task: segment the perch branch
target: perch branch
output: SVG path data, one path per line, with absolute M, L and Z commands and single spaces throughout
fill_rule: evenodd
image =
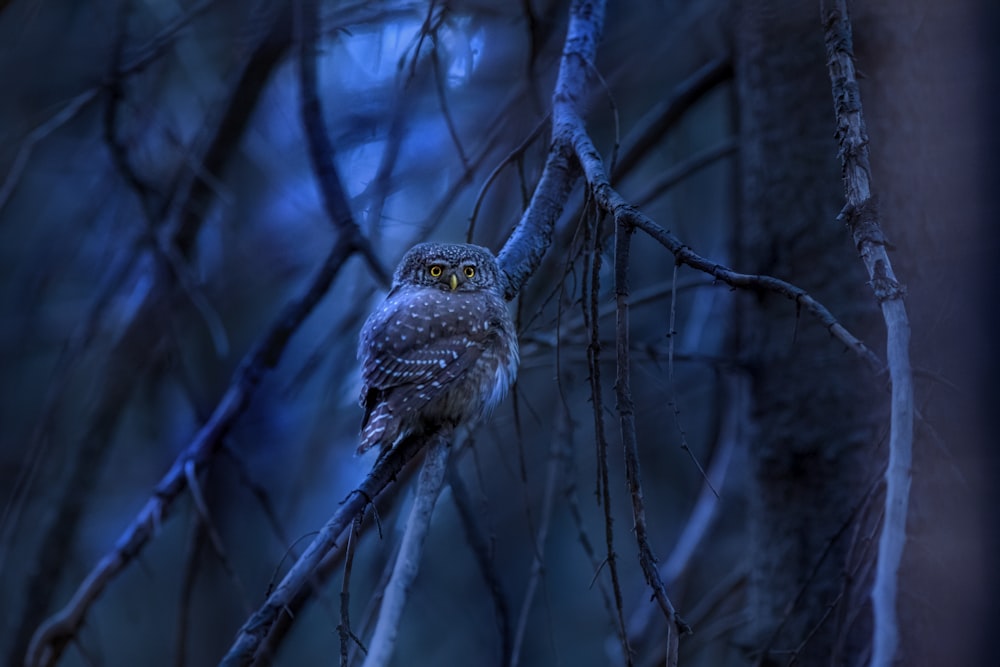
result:
M 576 161 L 572 159 L 572 133 L 583 111 L 588 73 L 596 53 L 596 47 L 603 27 L 604 13 L 604 2 L 587 2 L 575 0 L 571 6 L 566 38 L 552 100 L 552 143 L 540 180 L 524 213 L 498 257 L 499 262 L 507 277 L 508 285 L 504 293 L 508 300 L 512 299 L 526 280 L 538 267 L 552 239 L 554 227 L 579 176 Z
M 424 446 L 424 440 L 417 438 L 412 438 L 400 443 L 379 460 L 363 481 L 342 503 L 334 514 L 321 529 L 309 546 L 259 608 L 247 620 L 239 630 L 231 647 L 219 664 L 224 666 L 247 665 L 254 661 L 255 654 L 277 620 L 290 606 L 304 586 L 313 580 L 315 573 L 324 559 L 335 546 L 340 535 L 353 521 L 403 469 L 405 465 Z M 435 441 L 446 436 L 439 435 Z
M 906 538 L 906 523 L 911 472 L 914 411 L 912 377 L 909 355 L 909 323 L 904 301 L 905 289 L 897 280 L 887 253 L 872 192 L 867 131 L 854 66 L 852 31 L 845 0 L 821 1 L 828 66 L 834 104 L 846 202 L 840 217 L 846 221 L 867 272 L 886 325 L 886 354 L 891 382 L 889 458 L 886 470 L 885 518 L 880 536 L 875 578 L 871 593 L 874 621 L 871 667 L 890 667 L 895 661 L 899 640 L 898 618 L 896 612 L 898 573 Z

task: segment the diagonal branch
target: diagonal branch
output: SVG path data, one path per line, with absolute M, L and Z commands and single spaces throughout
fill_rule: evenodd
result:
M 314 576 L 322 561 L 336 545 L 340 535 L 366 507 L 396 478 L 408 461 L 422 449 L 425 443 L 422 438 L 412 438 L 400 443 L 379 460 L 361 484 L 342 503 L 306 550 L 260 607 L 243 624 L 227 654 L 221 660 L 220 665 L 232 666 L 250 664 L 260 646 L 277 620 Z M 446 439 L 448 435 L 438 435 L 435 439 Z
M 844 0 L 821 1 L 821 13 L 826 36 L 827 61 L 834 102 L 846 200 L 841 216 L 846 222 L 865 266 L 886 324 L 886 353 L 891 384 L 889 459 L 886 471 L 885 517 L 880 536 L 875 578 L 871 594 L 874 615 L 872 667 L 887 667 L 895 662 L 900 637 L 896 610 L 899 568 L 906 538 L 906 522 L 911 472 L 914 410 L 912 378 L 909 354 L 909 323 L 904 301 L 905 289 L 897 280 L 886 250 L 886 241 L 881 229 L 871 185 L 868 139 L 854 65 L 851 25 Z
M 539 182 L 528 206 L 498 257 L 509 282 L 504 294 L 509 301 L 515 296 L 525 281 L 538 267 L 551 242 L 555 225 L 579 176 L 579 169 L 572 155 L 572 134 L 583 111 L 587 86 L 587 76 L 596 55 L 596 47 L 603 27 L 604 2 L 587 2 L 574 0 L 570 9 L 570 19 L 553 95 L 552 122 L 552 144 Z
M 300 110 L 305 131 L 310 158 L 330 221 L 339 234 L 349 236 L 375 276 L 383 287 L 388 287 L 391 282 L 390 275 L 375 254 L 369 242 L 361 233 L 355 221 L 334 161 L 336 153 L 324 127 L 322 106 L 317 90 L 316 44 L 318 35 L 318 0 L 300 0 L 297 26 L 299 33 L 299 68 L 301 105 Z
M 221 447 L 223 439 L 237 419 L 244 411 L 265 373 L 276 366 L 291 337 L 325 294 L 330 284 L 354 249 L 348 242 L 342 240 L 337 242 L 306 292 L 285 307 L 269 330 L 245 357 L 234 375 L 232 382 L 211 416 L 161 480 L 150 499 L 121 535 L 112 550 L 105 555 L 79 586 L 70 601 L 36 630 L 27 653 L 25 664 L 32 667 L 54 664 L 85 621 L 87 613 L 113 579 L 127 567 L 153 538 L 161 522 L 170 515 L 176 502 L 187 487 L 186 467 L 192 463 L 196 471 L 204 467 Z

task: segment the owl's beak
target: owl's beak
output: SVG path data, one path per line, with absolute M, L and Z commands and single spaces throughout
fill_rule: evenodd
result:
M 455 273 L 451 273 L 448 278 L 448 283 L 452 291 L 456 290 L 458 283 L 458 278 Z

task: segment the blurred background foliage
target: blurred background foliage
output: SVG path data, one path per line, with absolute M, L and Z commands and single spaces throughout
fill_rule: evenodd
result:
M 307 153 L 300 115 L 294 2 L 221 0 L 23 1 L 0 9 L 0 70 L 5 91 L 0 106 L 0 366 L 0 488 L 5 489 L 0 537 L 0 648 L 7 664 L 17 664 L 32 630 L 65 600 L 143 506 L 157 482 L 217 404 L 243 355 L 309 281 L 335 240 Z M 569 4 L 563 1 L 321 2 L 320 93 L 336 162 L 356 219 L 389 268 L 415 241 L 466 239 L 499 250 L 527 202 L 548 150 L 546 120 Z M 286 565 L 293 542 L 298 553 L 373 462 L 357 456 L 357 331 L 381 291 L 363 262 L 354 257 L 262 383 L 200 484 L 227 562 L 212 548 L 187 495 L 151 543 L 96 604 L 63 664 L 211 664 L 225 652 L 236 629 Z M 523 357 L 517 391 L 455 460 L 505 592 L 511 631 L 525 615 L 521 665 L 617 664 L 622 657 L 607 604 L 603 511 L 595 501 L 594 429 L 582 313 L 581 194 L 577 191 L 560 224 L 556 243 L 516 303 Z M 691 270 L 677 270 L 662 248 L 643 242 L 633 247 L 633 383 L 650 526 L 674 603 L 698 632 L 682 646 L 683 664 L 743 664 L 746 443 L 750 429 L 744 370 L 733 354 L 732 291 Z M 725 0 L 648 0 L 610 5 L 587 124 L 606 159 L 697 68 L 729 55 L 732 15 Z M 620 191 L 703 255 L 732 266 L 736 221 L 734 92 L 724 81 L 700 100 L 617 181 Z M 465 535 L 451 490 L 440 499 L 416 588 L 407 608 L 395 664 L 496 664 L 503 650 L 492 598 Z M 616 547 L 628 628 L 640 664 L 656 664 L 663 640 L 638 566 L 613 410 L 613 302 L 610 253 L 605 253 L 601 284 L 602 364 Z M 363 639 L 404 518 L 410 485 L 402 478 L 375 529 L 362 536 L 351 580 L 352 623 Z M 275 664 L 333 664 L 338 659 L 339 575 L 299 614 Z M 662 192 L 648 191 L 662 174 L 705 149 L 716 156 Z M 720 497 L 710 495 L 694 457 L 707 468 Z

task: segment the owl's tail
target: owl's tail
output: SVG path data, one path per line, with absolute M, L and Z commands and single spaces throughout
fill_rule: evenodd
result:
M 392 424 L 392 416 L 385 403 L 380 403 L 367 415 L 362 428 L 359 447 L 356 454 L 362 454 L 381 442 L 390 447 L 392 442 L 386 429 Z

